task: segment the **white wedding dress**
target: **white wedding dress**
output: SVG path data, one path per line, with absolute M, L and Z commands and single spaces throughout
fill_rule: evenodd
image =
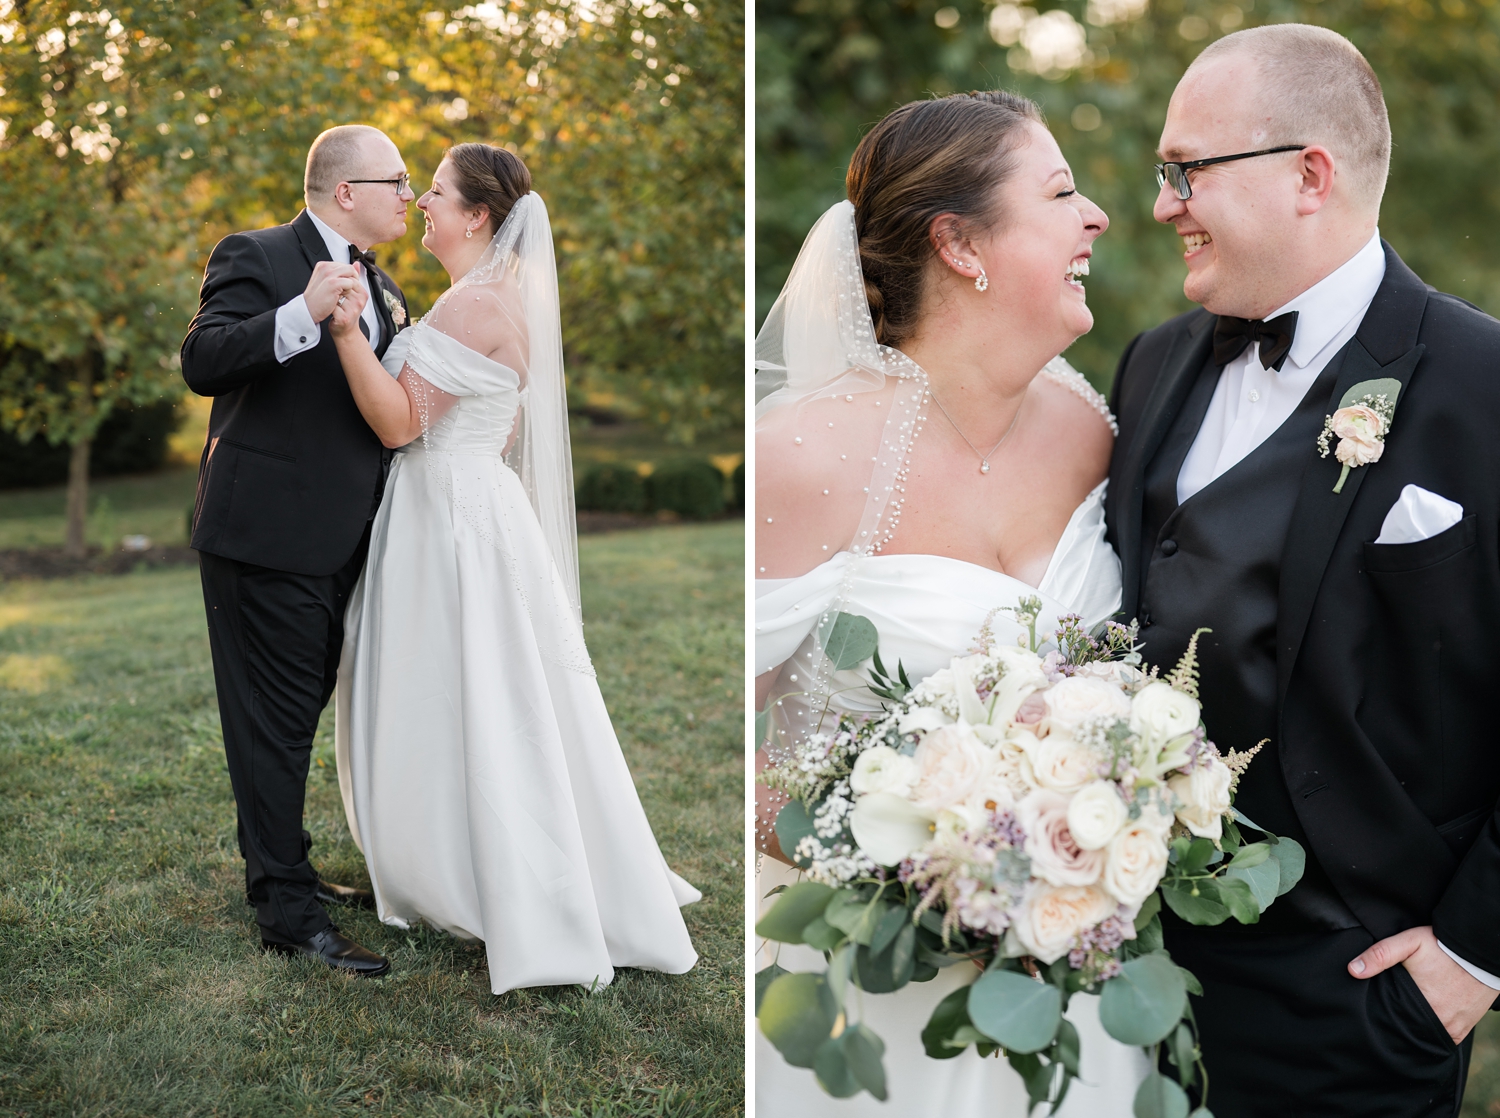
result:
M 1062 614 L 1079 613 L 1090 627 L 1115 613 L 1121 598 L 1120 564 L 1105 537 L 1102 482 L 1073 511 L 1037 588 L 989 568 L 942 556 L 896 552 L 910 456 L 929 414 L 928 374 L 901 351 L 878 342 L 861 268 L 854 208 L 847 200 L 830 208 L 811 230 L 756 340 L 758 438 L 784 439 L 801 484 L 811 491 L 865 494 L 856 528 L 825 562 L 797 577 L 756 581 L 755 675 L 777 671 L 771 693 L 772 755 L 829 725 L 823 711 L 860 713 L 879 710 L 880 700 L 867 689 L 868 665 L 838 672 L 820 641 L 840 611 L 865 617 L 876 626 L 883 665 L 894 673 L 898 661 L 914 683 L 972 650 L 987 619 L 996 642 L 1015 644 L 1022 631 L 1006 610 L 1035 595 L 1043 604 L 1036 628 L 1039 638 L 1055 630 Z M 876 996 L 850 990 L 849 1020 L 864 1020 L 883 1040 L 889 1100 L 883 1103 L 864 1093 L 840 1101 L 823 1091 L 810 1070 L 790 1066 L 756 1029 L 755 1113 L 776 1118 L 900 1118 L 931 1114 L 951 1118 L 1026 1118 L 1030 1110 L 1024 1083 L 1003 1058 L 980 1058 L 973 1047 L 945 1061 L 926 1056 L 920 1035 L 939 1001 L 981 973 L 963 963 L 940 970 L 935 979 Z M 1115 1042 L 1099 1025 L 1096 996 L 1075 995 L 1067 1012 L 1082 1037 L 1082 1067 L 1059 1112 L 1066 1118 L 1130 1118 L 1137 1089 L 1150 1068 L 1142 1050 Z M 827 961 L 809 946 L 758 943 L 757 970 L 773 962 L 790 971 L 823 971 Z M 1103 399 L 1060 357 L 1038 374 L 1086 400 L 1112 428 L 1115 423 Z M 757 906 L 762 914 L 775 902 L 770 890 L 798 879 L 799 870 L 762 856 L 757 867 Z
M 338 687 L 337 748 L 340 783 L 351 832 L 366 858 L 381 921 L 403 928 L 419 922 L 486 943 L 492 992 L 556 984 L 606 985 L 620 966 L 684 973 L 697 961 L 679 908 L 701 895 L 667 868 L 645 816 L 595 678 L 575 608 L 526 486 L 503 457 L 528 396 L 542 389 L 535 351 L 525 392 L 519 372 L 477 353 L 423 320 L 395 337 L 382 362 L 393 377 L 405 370 L 456 402 L 422 437 L 396 452 L 372 531 L 367 564 L 350 597 Z

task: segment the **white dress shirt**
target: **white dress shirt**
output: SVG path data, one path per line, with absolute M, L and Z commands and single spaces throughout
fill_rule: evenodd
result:
M 1385 261 L 1378 230 L 1369 242 L 1338 269 L 1264 318 L 1268 321 L 1287 312 L 1299 312 L 1293 343 L 1281 370 L 1263 368 L 1259 359 L 1259 343 L 1253 343 L 1223 369 L 1202 425 L 1177 477 L 1177 496 L 1180 505 L 1251 453 L 1290 417 L 1324 368 L 1356 332 L 1385 274 Z
M 283 365 L 294 356 L 316 346 L 321 338 L 320 325 L 313 320 L 302 293 L 277 310 L 274 354 L 277 361 Z M 308 209 L 308 214 L 324 240 L 332 260 L 336 263 L 348 263 L 350 242 Z M 374 300 L 381 297 L 366 268 L 363 280 L 369 297 L 360 316 L 368 329 L 372 348 L 378 348 L 382 336 L 380 320 L 375 308 Z
M 1291 310 L 1299 312 L 1293 343 L 1281 370 L 1263 368 L 1259 360 L 1259 342 L 1253 343 L 1223 369 L 1202 425 L 1176 479 L 1178 503 L 1183 503 L 1250 454 L 1291 416 L 1328 363 L 1356 333 L 1385 275 L 1385 260 L 1378 229 L 1370 241 L 1338 269 L 1264 318 L 1268 321 Z M 1491 988 L 1500 991 L 1500 978 L 1462 959 L 1440 941 L 1438 947 L 1469 974 Z

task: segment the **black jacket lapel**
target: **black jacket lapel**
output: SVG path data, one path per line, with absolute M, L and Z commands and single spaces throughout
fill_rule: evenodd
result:
M 1278 708 L 1284 699 L 1322 579 L 1344 524 L 1368 472 L 1379 467 L 1379 462 L 1351 470 L 1340 494 L 1332 492 L 1342 468 L 1332 454 L 1322 459 L 1316 446 L 1308 446 L 1308 458 L 1282 558 L 1277 625 Z M 1404 392 L 1426 348 L 1416 344 L 1429 290 L 1384 241 L 1387 272 L 1354 338 L 1335 360 L 1342 362 L 1327 408 L 1330 415 L 1346 392 L 1361 381 L 1383 378 L 1399 380 Z M 1401 400 L 1398 396 L 1392 437 L 1398 437 Z
M 372 293 L 376 305 L 375 309 L 382 326 L 382 339 L 376 350 L 377 357 L 382 357 L 394 338 L 396 330 L 385 294 L 390 290 L 389 282 L 384 273 L 378 267 L 372 269 L 371 280 Z
M 1140 598 L 1140 539 L 1143 511 L 1145 472 L 1187 396 L 1208 355 L 1211 345 L 1214 316 L 1204 313 L 1196 318 L 1176 340 L 1162 364 L 1160 373 L 1143 410 L 1137 431 L 1132 440 L 1120 479 L 1122 490 L 1116 543 L 1122 566 L 1123 589 L 1121 615 L 1127 619 L 1135 616 Z
M 307 210 L 303 210 L 290 224 L 297 236 L 304 255 L 307 259 L 310 267 L 314 266 L 319 262 L 332 262 L 324 239 Z

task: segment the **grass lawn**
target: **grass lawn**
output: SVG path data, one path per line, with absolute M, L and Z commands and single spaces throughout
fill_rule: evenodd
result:
M 311 962 L 262 955 L 243 887 L 196 570 L 0 585 L 0 1114 L 8 1116 L 271 1116 L 361 1111 L 406 1115 L 732 1115 L 743 1113 L 742 525 L 672 526 L 581 540 L 586 628 L 599 680 L 667 861 L 704 892 L 704 901 L 683 911 L 702 960 L 684 977 L 625 970 L 600 994 L 561 986 L 491 996 L 482 947 L 423 930 L 408 933 L 381 925 L 371 913 L 338 911 L 339 925 L 395 963 L 386 980 L 352 980 Z M 333 881 L 369 883 L 347 831 L 334 769 L 331 709 L 316 742 L 307 813 L 315 864 Z
M 1476 1029 L 1472 1063 L 1461 1118 L 1497 1118 L 1500 1114 L 1500 1013 L 1490 1012 Z

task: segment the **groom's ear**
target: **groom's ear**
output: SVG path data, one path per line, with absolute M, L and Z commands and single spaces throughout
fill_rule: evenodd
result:
M 1336 161 L 1328 149 L 1320 145 L 1311 145 L 1299 153 L 1299 169 L 1301 176 L 1296 207 L 1299 214 L 1304 216 L 1314 214 L 1327 203 L 1332 194 L 1336 177 Z
M 351 185 L 347 182 L 341 182 L 336 185 L 332 194 L 332 201 L 345 211 L 352 211 L 355 206 Z

